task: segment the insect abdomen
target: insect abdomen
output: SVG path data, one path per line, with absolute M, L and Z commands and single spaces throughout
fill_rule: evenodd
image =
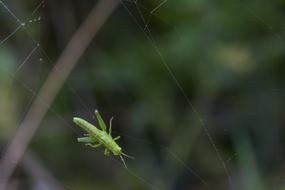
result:
M 97 137 L 100 135 L 101 131 L 95 127 L 95 126 L 83 119 L 76 117 L 74 117 L 73 120 L 76 124 L 85 130 L 89 133 Z

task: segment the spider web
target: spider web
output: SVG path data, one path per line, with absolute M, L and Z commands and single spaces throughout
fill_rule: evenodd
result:
M 155 38 L 151 28 L 151 21 L 155 14 L 159 13 L 160 10 L 168 6 L 168 1 L 166 0 L 159 2 L 149 11 L 140 1 L 133 1 L 121 1 L 121 5 L 129 16 L 137 26 L 141 33 L 150 44 L 150 46 L 158 57 L 161 65 L 165 68 L 168 75 L 174 83 L 178 90 L 182 95 L 187 104 L 190 111 L 194 116 L 206 136 L 208 141 L 215 153 L 212 157 L 217 159 L 220 165 L 223 169 L 223 172 L 227 179 L 228 185 L 232 186 L 231 172 L 227 164 L 239 155 L 235 152 L 228 156 L 230 157 L 225 159 L 221 152 L 219 147 L 211 132 L 210 127 L 205 120 L 200 112 L 196 108 L 190 99 L 184 87 L 174 72 L 175 68 L 169 67 L 171 65 L 163 53 L 158 44 L 159 44 Z M 32 44 L 32 46 L 21 60 L 17 67 L 12 72 L 4 67 L 1 67 L 12 79 L 17 82 L 28 91 L 31 95 L 26 106 L 26 108 L 37 94 L 38 91 L 29 86 L 28 81 L 19 79 L 20 74 L 34 61 L 33 59 L 37 53 L 39 57 L 37 60 L 44 69 L 42 70 L 49 71 L 54 67 L 49 67 L 53 62 L 44 49 L 28 28 L 29 25 L 41 23 L 43 22 L 43 18 L 37 15 L 41 8 L 45 7 L 45 1 L 42 1 L 36 6 L 27 19 L 21 19 L 11 9 L 6 2 L 0 0 L 0 3 L 2 7 L 2 12 L 5 11 L 10 15 L 9 19 L 13 18 L 17 24 L 13 30 L 9 34 L 4 37 L 1 36 L 0 44 L 0 48 L 2 48 L 19 33 L 25 33 Z M 137 138 L 133 135 L 122 132 L 121 135 L 132 141 L 137 143 L 154 147 L 161 152 L 162 155 L 167 156 L 171 158 L 182 167 L 189 177 L 194 178 L 199 181 L 200 184 L 207 186 L 209 182 L 205 178 L 184 161 L 169 146 L 163 146 L 159 143 L 155 143 L 148 141 L 143 138 Z M 92 105 L 88 104 L 88 101 L 81 97 L 80 93 L 74 85 L 67 81 L 66 85 L 69 91 L 80 103 L 84 111 L 88 113 L 89 117 L 93 117 L 92 111 L 96 104 Z M 162 183 L 156 183 L 149 177 L 142 177 L 148 175 L 146 174 L 142 175 L 141 172 L 133 170 L 130 166 L 130 169 L 127 169 L 128 173 L 147 185 L 148 188 L 157 189 L 164 189 Z M 280 35 L 274 31 L 273 27 L 261 18 L 245 5 L 240 2 L 238 4 L 244 6 L 253 17 L 264 25 L 280 42 L 284 44 L 284 41 Z M 51 107 L 50 110 L 57 118 L 77 134 L 81 134 L 76 130 L 75 130 L 69 119 L 65 118 L 57 111 Z

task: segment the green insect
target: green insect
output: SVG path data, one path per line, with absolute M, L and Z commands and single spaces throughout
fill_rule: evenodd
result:
M 76 117 L 73 118 L 74 123 L 75 123 L 80 127 L 84 129 L 88 134 L 85 134 L 85 137 L 81 137 L 76 140 L 79 142 L 85 143 L 88 146 L 90 146 L 94 148 L 100 147 L 101 145 L 105 147 L 104 155 L 109 156 L 112 151 L 113 155 L 118 156 L 120 157 L 125 167 L 127 168 L 127 167 L 123 158 L 123 156 L 134 159 L 130 156 L 122 152 L 122 148 L 114 141 L 119 140 L 120 136 L 118 136 L 114 138 L 111 136 L 112 128 L 112 124 L 113 116 L 110 120 L 109 132 L 108 130 L 107 132 L 107 128 L 105 123 L 97 110 L 95 110 L 95 116 L 97 117 L 98 123 L 99 125 L 102 130 L 99 129 L 92 124 L 83 119 Z

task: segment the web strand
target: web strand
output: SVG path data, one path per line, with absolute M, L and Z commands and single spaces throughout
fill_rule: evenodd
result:
M 37 93 L 30 87 L 21 81 L 17 79 L 15 75 L 19 72 L 31 57 L 36 51 L 36 50 L 40 50 L 42 54 L 46 56 L 49 62 L 51 63 L 51 61 L 49 57 L 42 47 L 41 48 L 40 42 L 39 44 L 35 38 L 34 38 L 26 27 L 25 23 L 21 22 L 21 21 L 8 7 L 2 0 L 0 0 L 0 3 L 15 20 L 20 24 L 16 29 L 16 30 L 11 33 L 7 38 L 2 41 L 1 41 L 0 45 L 2 44 L 10 38 L 17 32 L 18 32 L 20 28 L 24 27 L 25 30 L 30 39 L 32 40 L 35 45 L 35 46 L 31 51 L 26 57 L 23 62 L 19 65 L 14 74 L 9 74 L 11 78 L 12 78 L 22 85 L 24 88 L 32 94 L 32 96 L 36 96 Z M 69 123 L 71 122 L 68 122 L 61 116 L 51 107 L 49 109 L 57 118 L 61 120 L 78 135 L 80 135 L 80 133 L 71 126 L 73 125 Z M 26 20 L 30 20 L 28 19 L 35 14 L 43 5 L 45 1 L 44 0 L 39 3 L 30 15 Z M 40 101 L 44 104 L 45 104 L 45 101 L 43 100 Z M 9 73 L 8 70 L 7 73 Z
M 91 12 L 86 21 L 77 33 L 72 41 L 74 44 L 78 44 L 78 42 L 84 33 L 83 33 L 86 29 L 90 29 L 90 27 L 94 20 L 98 22 L 96 26 L 92 28 L 89 34 L 85 39 L 84 37 L 81 46 L 81 51 L 78 51 L 74 57 L 73 64 L 66 68 L 67 72 L 65 75 L 61 76 L 63 80 L 58 80 L 59 86 L 56 82 L 52 89 L 51 87 L 51 92 L 49 93 L 46 88 L 50 86 L 47 85 L 52 84 L 54 77 L 52 76 L 57 74 L 52 72 L 47 81 L 40 92 L 41 93 L 32 106 L 24 120 L 21 125 L 19 132 L 16 133 L 16 137 L 12 141 L 7 151 L 7 156 L 4 156 L 2 164 L 4 171 L 1 177 L 0 189 L 4 189 L 7 181 L 10 177 L 15 168 L 16 164 L 9 164 L 9 161 L 17 163 L 19 161 L 36 130 L 38 126 L 45 114 L 50 108 L 50 104 L 53 100 L 57 92 L 65 80 L 69 73 L 75 65 L 77 60 L 81 55 L 94 36 L 105 22 L 110 15 L 114 10 L 118 4 L 116 1 L 112 1 L 108 4 L 101 0 L 98 5 L 94 7 Z M 5 9 L 8 9 L 10 14 L 12 13 L 14 18 L 17 18 L 13 12 L 1 1 L 1 3 L 5 5 Z M 32 117 L 37 116 L 37 111 L 39 110 L 39 106 L 43 110 L 38 112 L 40 112 L 34 122 Z M 29 132 L 23 132 L 28 129 L 26 129 L 21 126 L 29 126 Z M 15 161 L 11 161 L 10 158 L 13 157 L 13 153 L 15 153 Z M 44 106 L 42 100 L 42 96 L 47 98 L 44 102 Z M 107 8 L 106 12 L 102 12 L 100 9 Z M 69 46 L 65 52 L 70 51 L 71 47 Z M 67 58 L 66 54 L 64 54 L 62 59 Z M 17 149 L 17 142 L 21 146 Z M 20 22 L 19 18 L 16 22 Z M 57 63 L 65 63 L 64 61 Z M 95 19 L 100 18 L 99 21 Z M 24 29 L 28 32 L 27 28 Z M 47 96 L 43 96 L 44 93 Z
M 170 149 L 166 148 L 165 148 L 168 153 L 176 160 L 190 173 L 196 177 L 200 181 L 205 185 L 208 185 L 206 181 L 195 171 L 190 167 L 180 158 L 173 152 Z
M 27 61 L 37 49 L 39 49 L 41 53 L 45 56 L 49 63 L 52 64 L 53 62 L 46 52 L 42 47 L 40 43 L 33 37 L 31 33 L 26 26 L 26 24 L 25 24 L 43 5 L 45 1 L 46 0 L 41 1 L 36 7 L 30 15 L 26 20 L 26 22 L 21 22 L 21 20 L 4 4 L 5 3 L 0 0 L 2 5 L 5 5 L 5 7 L 4 7 L 16 20 L 20 25 L 18 26 L 17 31 L 16 29 L 13 33 L 13 36 L 20 28 L 24 27 L 24 29 L 26 33 L 35 45 L 35 47 L 29 54 L 24 61 L 25 62 L 22 62 L 18 68 L 17 67 L 16 74 L 22 68 Z M 86 110 L 90 115 L 91 116 L 93 116 L 93 114 L 90 108 L 87 107 L 87 105 L 79 95 L 74 88 L 72 88 L 70 84 L 66 81 L 67 86 L 72 93 L 76 95 L 76 96 L 82 104 Z M 59 74 L 60 77 L 61 75 L 61 73 L 59 69 L 55 66 L 54 67 L 57 71 Z M 8 35 L 10 36 L 9 38 L 12 36 Z
M 26 57 L 22 63 L 20 64 L 16 70 L 16 73 L 19 72 L 19 71 L 31 57 L 35 52 L 38 48 L 38 46 L 34 47 L 31 51 Z
M 179 163 L 185 168 L 187 173 L 191 176 L 192 175 L 198 179 L 202 184 L 207 185 L 208 185 L 205 179 L 196 171 L 191 167 L 186 164 L 182 159 L 177 156 L 177 154 L 176 154 L 168 148 L 168 147 L 157 144 L 140 138 L 134 137 L 130 135 L 118 133 L 116 133 L 124 137 L 132 140 L 135 141 L 145 144 L 150 145 L 148 146 L 156 147 L 160 149 L 164 150 L 175 160 Z
M 184 89 L 178 80 L 174 73 L 170 67 L 167 63 L 159 48 L 158 47 L 156 42 L 147 24 L 140 10 L 139 12 L 140 16 L 145 25 L 145 29 L 141 27 L 141 26 L 138 21 L 129 9 L 124 3 L 122 0 L 121 1 L 121 3 L 126 10 L 143 33 L 152 45 L 156 52 L 159 56 L 161 62 L 167 70 L 172 79 L 175 83 L 179 90 L 181 92 L 185 99 L 187 103 L 198 119 L 203 128 L 204 131 L 206 135 L 214 149 L 219 160 L 222 166 L 230 184 L 231 184 L 231 177 L 227 168 L 225 161 L 224 161 L 218 148 L 204 121 L 201 117 L 199 113 L 190 100 Z M 137 9 L 139 9 L 136 2 L 135 2 Z
M 157 187 L 152 184 L 144 178 L 138 175 L 134 172 L 128 168 L 127 168 L 123 165 L 117 160 L 115 158 L 111 157 L 112 159 L 113 160 L 123 168 L 131 175 L 148 186 L 152 189 L 155 190 L 159 190 L 161 189 Z
M 6 3 L 3 2 L 5 1 L 0 0 L 0 4 L 4 7 L 6 11 L 8 11 L 11 16 L 21 25 L 24 25 L 24 23 L 22 23 L 20 19 L 7 7 Z
M 157 10 L 163 6 L 168 0 L 165 0 L 163 1 L 157 5 L 154 9 L 150 11 L 150 15 L 154 14 Z M 136 4 L 137 4 L 137 3 L 136 2 Z
M 19 25 L 16 29 L 5 38 L 2 40 L 1 39 L 0 46 L 3 44 L 16 34 L 22 27 L 22 25 Z
M 0 0 L 0 3 L 4 8 L 16 21 L 19 25 L 16 28 L 16 29 L 0 42 L 0 47 L 3 44 L 17 33 L 20 29 L 26 25 L 26 21 L 30 20 L 30 19 L 43 5 L 45 1 L 46 0 L 44 0 L 40 2 L 29 16 L 26 20 L 25 18 L 25 22 L 22 22 L 8 7 L 4 2 L 5 1 Z

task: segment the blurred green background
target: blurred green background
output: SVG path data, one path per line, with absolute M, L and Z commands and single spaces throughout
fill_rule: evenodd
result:
M 33 139 L 23 160 L 10 180 L 9 189 L 87 189 L 111 190 L 109 189 L 212 190 L 229 189 L 234 190 L 285 190 L 285 135 L 284 131 L 285 115 L 284 83 L 285 77 L 285 2 L 280 0 L 220 1 L 199 0 L 167 1 L 159 6 L 162 1 L 149 0 L 147 1 L 123 1 L 96 36 L 61 90 Z M 5 147 L 15 134 L 29 107 L 58 57 L 70 39 L 97 1 L 88 1 L 48 0 L 27 21 L 26 25 L 33 37 L 39 41 L 49 58 L 37 50 L 26 60 L 35 45 L 22 28 L 7 40 L 2 41 L 14 31 L 18 25 L 4 7 L 0 5 L 0 42 L 0 136 L 1 158 L 4 153 Z M 97 125 L 93 115 L 94 109 L 98 109 L 106 122 L 114 115 L 113 133 L 122 137 L 119 142 L 125 152 L 135 157 L 135 160 L 126 160 L 129 170 L 125 169 L 118 158 L 103 156 L 103 149 L 93 149 L 76 142 L 76 138 L 84 133 L 72 123 L 72 117 L 77 116 L 84 118 Z M 39 2 L 34 0 L 23 1 L 7 0 L 6 4 L 19 18 L 24 19 L 29 17 Z M 186 94 L 186 98 L 164 64 L 169 66 Z M 194 108 L 187 103 L 188 97 Z M 151 41 L 147 36 L 151 30 Z

